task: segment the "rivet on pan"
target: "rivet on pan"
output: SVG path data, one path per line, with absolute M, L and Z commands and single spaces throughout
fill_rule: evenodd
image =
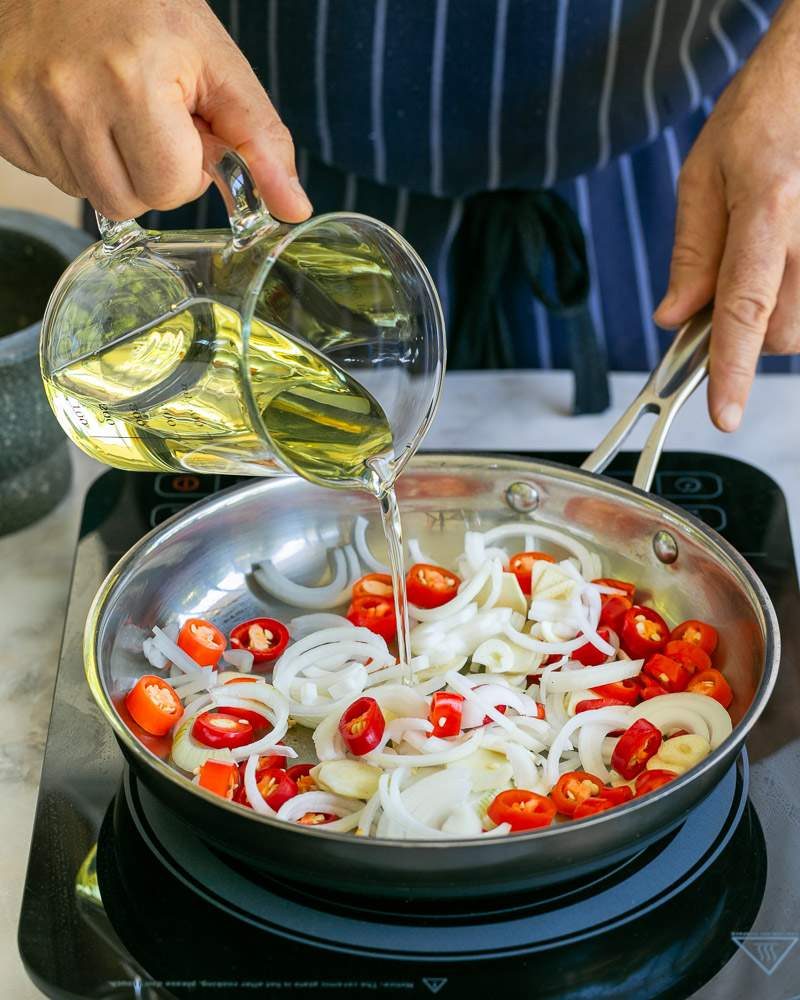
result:
M 537 509 L 540 502 L 540 496 L 538 490 L 531 484 L 519 481 L 513 483 L 508 486 L 505 492 L 505 497 L 508 504 L 511 508 L 519 513 L 529 513 Z
M 658 530 L 653 537 L 653 549 L 656 556 L 659 561 L 665 564 L 670 564 L 676 561 L 678 557 L 678 546 L 676 540 L 670 533 L 665 530 Z

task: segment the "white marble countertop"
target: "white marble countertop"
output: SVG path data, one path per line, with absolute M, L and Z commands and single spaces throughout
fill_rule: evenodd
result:
M 27 978 L 17 953 L 16 932 L 43 750 L 80 513 L 86 489 L 103 469 L 75 450 L 73 486 L 69 495 L 50 516 L 29 528 L 0 540 L 0 633 L 4 636 L 0 690 L 0 845 L 0 979 L 3 997 L 26 1000 L 40 995 Z M 616 375 L 612 377 L 613 411 L 597 417 L 570 418 L 571 377 L 568 373 L 506 372 L 448 375 L 442 406 L 425 443 L 425 449 L 466 449 L 486 451 L 555 450 L 589 450 L 595 446 L 643 382 L 640 375 Z M 800 536 L 800 450 L 796 431 L 800 420 L 800 381 L 791 376 L 765 376 L 758 378 L 742 430 L 730 437 L 714 430 L 705 413 L 704 393 L 698 393 L 678 416 L 667 443 L 670 448 L 722 453 L 750 462 L 772 475 L 786 493 L 795 543 Z M 631 439 L 634 446 L 641 443 L 642 433 Z

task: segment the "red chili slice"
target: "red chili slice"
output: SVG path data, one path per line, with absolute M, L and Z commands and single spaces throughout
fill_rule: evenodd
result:
M 508 823 L 513 831 L 529 830 L 550 825 L 557 811 L 555 803 L 549 798 L 524 789 L 509 789 L 498 794 L 489 806 L 487 812 L 490 819 L 496 824 Z
M 603 601 L 598 625 L 607 627 L 619 634 L 625 614 L 634 606 L 630 598 L 617 595 L 607 595 Z
M 385 719 L 379 705 L 373 698 L 365 696 L 360 698 L 349 706 L 342 715 L 339 724 L 339 730 L 349 751 L 356 756 L 361 756 L 373 750 L 379 743 L 385 729 Z
M 351 597 L 354 598 L 365 596 L 376 597 L 391 598 L 393 593 L 393 587 L 391 575 L 384 573 L 371 573 L 362 577 L 353 584 Z
M 392 597 L 387 597 L 364 595 L 353 599 L 347 612 L 347 617 L 350 622 L 358 627 L 364 627 L 381 636 L 389 643 L 396 635 L 396 619 L 394 602 Z
M 262 663 L 274 661 L 279 658 L 286 648 L 290 639 L 288 629 L 280 621 L 269 618 L 255 618 L 243 622 L 234 627 L 230 634 L 231 646 L 236 649 L 243 649 L 253 653 L 254 663 Z
M 675 772 L 663 769 L 654 769 L 641 772 L 636 779 L 635 785 L 636 789 L 635 796 L 639 797 L 648 793 L 662 786 L 677 777 L 677 773 Z
M 302 793 L 314 790 L 318 787 L 316 782 L 310 773 L 314 765 L 307 763 L 294 765 L 286 770 L 287 775 L 297 784 L 298 792 Z
M 585 666 L 593 666 L 605 663 L 608 659 L 608 655 L 602 652 L 595 646 L 591 642 L 587 642 L 572 653 L 571 658 L 581 663 Z M 610 634 L 611 630 L 607 627 L 601 626 L 597 630 L 599 636 L 607 641 L 610 641 Z
M 603 780 L 588 772 L 572 771 L 563 774 L 551 791 L 551 796 L 559 812 L 568 816 L 572 816 L 579 804 L 589 797 L 598 795 L 604 786 Z
M 641 700 L 648 700 L 668 693 L 665 689 L 652 678 L 642 673 L 637 679 Z
M 464 698 L 461 694 L 440 691 L 433 694 L 428 719 L 432 724 L 434 728 L 432 735 L 443 738 L 458 736 L 461 732 Z
M 532 586 L 532 574 L 533 566 L 536 561 L 555 563 L 554 557 L 546 553 L 537 551 L 528 551 L 515 554 L 509 559 L 509 570 L 517 579 L 523 594 L 530 597 Z
M 200 786 L 224 798 L 232 799 L 239 783 L 239 772 L 236 764 L 213 760 L 207 760 L 202 764 L 199 772 L 198 781 Z
M 629 786 L 620 786 L 616 788 L 604 787 L 600 794 L 585 799 L 578 806 L 573 814 L 573 819 L 581 819 L 608 810 L 629 800 L 634 796 Z
M 669 638 L 669 629 L 663 618 L 651 608 L 639 605 L 633 605 L 624 615 L 620 632 L 621 646 L 632 659 L 645 658 L 661 650 Z
M 665 691 L 673 693 L 685 690 L 690 678 L 690 672 L 678 661 L 660 653 L 657 653 L 650 657 L 644 664 L 643 670 L 657 682 Z
M 600 796 L 607 799 L 615 805 L 621 804 L 630 800 L 633 796 L 632 790 L 626 785 L 620 785 L 618 786 L 606 786 L 600 791 Z
M 676 626 L 671 635 L 671 639 L 689 642 L 699 646 L 711 656 L 715 651 L 718 643 L 718 632 L 713 626 L 698 620 L 688 620 Z
M 575 707 L 575 714 L 601 709 L 601 708 L 625 706 L 629 703 L 616 698 L 604 697 L 600 698 L 583 700 L 577 703 Z
M 640 688 L 635 679 L 629 678 L 620 681 L 598 686 L 592 689 L 596 693 L 602 697 L 620 701 L 627 705 L 635 705 L 640 699 Z
M 254 727 L 251 723 L 242 717 L 235 717 L 220 711 L 207 711 L 198 716 L 193 723 L 191 734 L 194 739 L 204 745 L 215 749 L 222 748 L 238 748 L 256 740 Z
M 266 771 L 273 769 L 283 769 L 285 765 L 286 759 L 283 755 L 260 755 L 255 772 L 256 783 L 262 778 Z M 233 801 L 251 808 L 246 792 L 244 782 L 244 775 L 247 761 L 243 761 L 238 764 L 239 776 L 239 782 L 233 796 Z
M 209 621 L 197 618 L 190 618 L 182 625 L 177 640 L 177 645 L 182 649 L 197 663 L 202 666 L 215 666 L 219 660 L 226 646 L 225 638 L 221 631 Z
M 269 731 L 272 727 L 268 719 L 262 713 L 252 710 L 221 705 L 216 708 L 216 712 L 221 714 L 226 715 L 239 719 L 243 719 L 250 723 L 255 733 L 257 738 Z
M 125 697 L 125 705 L 129 714 L 138 725 L 149 734 L 156 736 L 164 736 L 183 716 L 183 708 L 180 698 L 174 688 L 167 682 L 157 675 L 143 675 Z
M 258 788 L 268 805 L 273 809 L 277 811 L 284 803 L 298 794 L 297 784 L 289 777 L 286 771 L 280 768 L 269 768 L 260 773 L 257 777 Z
M 725 677 L 714 667 L 695 675 L 688 684 L 688 690 L 693 693 L 705 695 L 714 699 L 727 709 L 733 701 L 733 692 Z
M 662 742 L 662 733 L 646 719 L 638 719 L 627 729 L 619 739 L 613 751 L 611 761 L 612 766 L 624 779 L 633 779 L 644 769 L 647 762 L 652 756 L 656 754 Z
M 712 662 L 710 656 L 701 646 L 682 640 L 670 640 L 664 647 L 663 654 L 682 664 L 690 674 L 711 668 Z
M 420 563 L 412 566 L 407 574 L 406 583 L 408 601 L 415 606 L 427 609 L 439 607 L 447 603 L 455 597 L 458 591 L 460 580 L 456 575 L 441 567 Z

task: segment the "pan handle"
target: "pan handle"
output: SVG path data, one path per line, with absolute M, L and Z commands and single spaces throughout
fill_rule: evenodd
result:
M 641 417 L 650 412 L 658 415 L 649 433 L 637 464 L 632 485 L 643 490 L 649 490 L 670 426 L 679 409 L 707 374 L 712 308 L 711 304 L 695 315 L 679 330 L 663 358 L 635 399 L 614 425 L 606 436 L 582 464 L 583 469 L 592 472 L 602 472 L 615 456 Z

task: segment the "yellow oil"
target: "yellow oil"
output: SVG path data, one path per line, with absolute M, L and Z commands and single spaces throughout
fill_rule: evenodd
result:
M 382 409 L 367 391 L 341 369 L 271 325 L 255 320 L 251 324 L 248 351 L 243 346 L 241 317 L 235 310 L 208 300 L 193 299 L 183 307 L 137 331 L 125 333 L 98 352 L 85 355 L 43 376 L 49 401 L 66 432 L 91 456 L 112 466 L 135 470 L 188 470 L 207 473 L 265 475 L 282 465 L 314 482 L 333 486 L 373 482 L 370 461 L 391 454 L 392 434 Z M 251 390 L 246 391 L 244 365 Z
M 286 467 L 313 482 L 329 486 L 360 486 L 379 498 L 394 586 L 400 662 L 407 663 L 410 649 L 400 519 L 387 461 L 392 452 L 392 437 L 387 418 L 374 398 L 342 369 L 273 326 L 253 319 L 246 351 L 238 312 L 213 300 L 192 299 L 181 308 L 135 331 L 125 332 L 98 352 L 88 354 L 42 376 L 50 403 L 65 431 L 88 455 L 115 467 L 139 471 L 173 471 L 177 468 L 203 473 L 266 475 Z

